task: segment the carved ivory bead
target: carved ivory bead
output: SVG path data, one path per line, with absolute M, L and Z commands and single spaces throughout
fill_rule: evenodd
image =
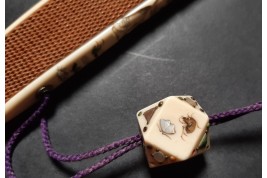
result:
M 209 117 L 195 99 L 191 96 L 170 96 L 147 107 L 137 112 L 138 121 L 142 135 L 144 139 L 144 147 L 148 162 L 150 167 L 156 167 L 185 160 L 202 153 L 209 149 L 210 143 L 208 131 L 209 131 Z

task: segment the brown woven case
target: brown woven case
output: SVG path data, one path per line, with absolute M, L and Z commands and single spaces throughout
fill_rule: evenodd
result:
M 26 96 L 18 102 L 13 98 L 30 84 L 58 63 L 69 56 L 78 49 L 102 32 L 108 27 L 115 23 L 112 29 L 114 33 L 113 37 L 120 38 L 120 34 L 124 35 L 128 31 L 135 27 L 135 25 L 131 25 L 130 21 L 142 21 L 140 17 L 144 16 L 148 16 L 153 12 L 149 8 L 149 15 L 146 14 L 148 11 L 145 7 L 140 10 L 139 15 L 132 16 L 125 18 L 129 11 L 142 4 L 143 0 L 47 0 L 43 0 L 40 5 L 27 15 L 9 29 L 7 30 L 5 44 L 6 45 L 5 52 L 6 57 L 5 62 L 5 99 L 6 103 L 11 103 L 12 107 L 6 111 L 6 120 L 9 120 L 28 107 L 34 102 L 34 93 L 30 96 Z M 93 57 L 97 57 L 102 52 L 100 48 L 106 43 L 106 49 L 113 44 L 111 37 L 106 37 L 107 40 L 99 40 L 95 42 L 95 45 L 91 51 Z M 51 83 L 45 82 L 50 85 L 64 81 L 69 68 L 65 66 L 57 70 L 56 74 L 59 82 L 55 82 L 55 79 L 51 79 Z M 158 8 L 163 1 L 154 0 L 153 4 L 157 4 Z M 14 108 L 25 104 L 25 107 L 19 110 Z M 116 26 L 115 22 L 122 18 L 122 21 Z M 83 65 L 88 63 L 83 61 L 84 64 L 74 63 L 74 65 Z M 84 58 L 84 55 L 78 58 Z

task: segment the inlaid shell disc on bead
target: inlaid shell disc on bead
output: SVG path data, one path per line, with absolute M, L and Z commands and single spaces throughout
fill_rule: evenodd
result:
M 155 167 L 168 164 L 186 160 L 192 157 L 205 152 L 210 146 L 209 133 L 208 135 L 209 127 L 209 117 L 195 99 L 191 96 L 170 96 L 151 105 L 137 112 L 137 117 L 141 132 L 144 139 L 144 147 L 148 162 L 150 167 Z

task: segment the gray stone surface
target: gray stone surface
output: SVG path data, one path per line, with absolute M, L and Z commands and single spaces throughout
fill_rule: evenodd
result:
M 53 106 L 49 113 L 49 128 L 53 144 L 56 150 L 62 153 L 77 153 L 98 147 L 119 139 L 136 134 L 139 130 L 135 115 L 136 111 L 152 103 L 170 95 L 176 95 L 189 94 L 194 96 L 209 114 L 247 105 L 261 100 L 262 87 L 261 24 L 261 1 L 241 0 L 179 0 L 170 5 L 126 37 L 102 56 L 56 90 L 53 96 Z M 262 169 L 262 121 L 261 111 L 244 116 L 239 119 L 211 128 L 211 150 L 203 156 L 199 156 L 186 162 L 156 169 L 149 169 L 141 147 L 134 150 L 91 175 L 91 177 L 105 178 L 109 177 L 128 178 L 157 178 L 161 177 L 170 178 L 174 177 L 193 178 L 232 178 L 243 177 L 250 178 L 261 177 Z M 60 163 L 52 161 L 47 157 L 41 142 L 40 130 L 37 124 L 26 135 L 19 144 L 14 152 L 13 161 L 14 168 L 18 177 L 38 177 L 42 178 L 51 177 L 69 177 L 79 170 L 89 166 L 104 156 L 99 157 L 77 163 Z M 8 0 L 6 4 L 6 25 L 8 25 L 37 0 Z M 6 138 L 30 114 L 32 108 L 6 125 Z

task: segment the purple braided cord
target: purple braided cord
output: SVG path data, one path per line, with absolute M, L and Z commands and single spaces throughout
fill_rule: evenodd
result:
M 209 116 L 211 125 L 215 125 L 231 120 L 243 115 L 247 114 L 251 112 L 262 110 L 262 103 L 261 101 L 254 104 L 240 108 L 234 109 L 228 111 L 215 114 Z
M 12 165 L 12 154 L 14 150 L 16 144 L 20 135 L 23 134 L 25 130 L 29 127 L 32 122 L 39 117 L 47 106 L 48 105 L 49 97 L 47 96 L 45 96 L 41 104 L 33 114 L 15 131 L 9 140 L 6 146 L 5 161 L 5 165 L 7 176 L 10 178 L 16 178 Z
M 89 151 L 82 153 L 76 154 L 66 155 L 56 152 L 53 148 L 49 135 L 47 123 L 46 119 L 42 118 L 44 119 L 41 119 L 41 125 L 40 123 L 42 138 L 43 144 L 47 153 L 49 156 L 50 157 L 58 161 L 69 162 L 81 161 L 81 160 L 93 157 L 107 152 L 122 146 L 125 145 L 129 145 L 140 141 L 141 140 L 141 136 L 140 134 L 134 135 L 136 136 L 127 137 L 118 141 L 116 141 L 112 143 L 105 146 L 103 146 L 94 150 Z
M 92 173 L 97 170 L 105 166 L 116 159 L 122 156 L 129 151 L 134 149 L 142 144 L 142 141 L 140 137 L 140 140 L 136 142 L 126 146 L 115 152 L 93 165 L 92 166 L 80 171 L 75 175 L 71 178 L 80 178 Z
M 83 153 L 79 154 L 69 155 L 64 155 L 57 152 L 52 147 L 48 131 L 47 121 L 44 119 L 42 119 L 40 124 L 42 132 L 42 137 L 44 146 L 49 156 L 54 159 L 60 161 L 64 161 L 68 162 L 77 161 L 96 156 L 119 147 L 125 146 L 110 155 L 92 166 L 78 172 L 73 178 L 79 178 L 89 174 L 103 167 L 109 163 L 133 149 L 142 144 L 142 139 L 140 134 L 117 141 L 97 149 Z M 7 174 L 9 178 L 15 178 L 15 174 L 12 167 L 11 162 L 11 158 L 14 147 L 19 135 L 21 135 L 30 124 L 34 120 L 41 115 L 42 112 L 46 107 L 48 103 L 49 97 L 45 96 L 44 100 L 40 106 L 14 133 L 8 142 L 6 148 L 6 168 Z M 260 102 L 241 108 L 240 108 L 216 114 L 210 115 L 210 124 L 214 125 L 228 121 L 248 113 L 260 110 L 262 109 L 262 102 Z

